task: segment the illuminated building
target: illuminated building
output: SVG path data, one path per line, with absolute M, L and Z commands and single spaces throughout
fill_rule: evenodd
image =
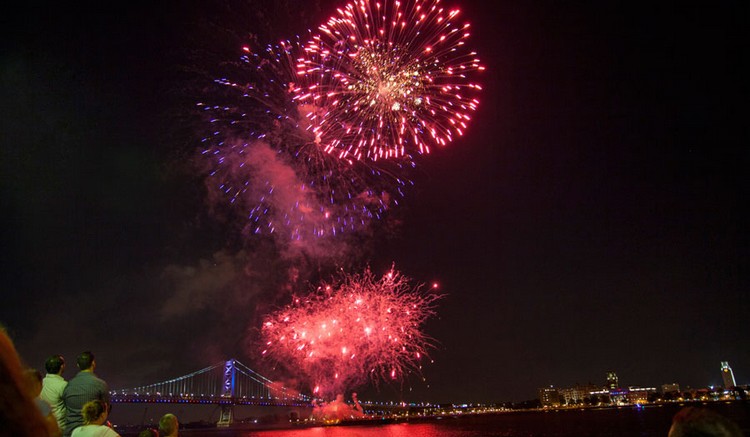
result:
M 539 394 L 539 398 L 540 402 L 543 407 L 556 406 L 560 405 L 560 395 L 557 389 L 552 386 L 548 387 L 538 389 Z
M 661 387 L 661 392 L 664 393 L 675 393 L 675 392 L 679 393 L 680 389 L 679 384 L 675 383 L 670 383 L 672 384 L 663 384 Z
M 578 385 L 577 383 L 575 387 L 560 389 L 558 390 L 560 395 L 561 401 L 565 400 L 564 401 L 565 404 L 579 404 L 584 403 L 587 398 L 590 398 L 591 394 L 597 392 L 598 387 L 593 385 Z
M 731 368 L 727 362 L 721 362 L 721 370 L 724 388 L 728 388 L 735 387 L 736 385 L 735 379 Z
M 621 389 L 617 388 L 619 389 L 610 390 L 609 395 L 611 404 L 619 405 L 623 405 L 628 403 L 629 390 L 625 388 Z
M 656 388 L 652 387 L 629 387 L 626 395 L 626 399 L 628 403 L 633 404 L 640 404 L 647 403 L 649 395 L 656 392 Z
M 606 374 L 606 386 L 610 391 L 619 389 L 619 380 L 615 372 L 613 371 L 608 371 Z

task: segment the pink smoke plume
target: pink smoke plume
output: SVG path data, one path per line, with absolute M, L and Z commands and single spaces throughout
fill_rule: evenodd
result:
M 314 407 L 312 414 L 313 418 L 319 421 L 332 422 L 337 422 L 343 420 L 355 419 L 365 417 L 364 411 L 357 398 L 357 394 L 352 392 L 353 406 L 345 403 L 343 394 L 338 394 L 335 400 L 328 402 L 313 402 Z

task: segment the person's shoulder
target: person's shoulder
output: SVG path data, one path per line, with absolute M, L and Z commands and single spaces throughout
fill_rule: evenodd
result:
M 83 378 L 85 378 L 85 373 L 87 372 L 78 372 L 68 381 L 69 383 L 72 382 L 80 380 Z
M 68 381 L 64 379 L 61 375 L 53 374 L 48 374 L 44 377 L 43 381 L 43 385 L 50 384 L 52 384 L 56 386 L 60 386 L 67 385 Z
M 103 428 L 107 428 L 105 432 L 101 434 L 102 436 L 103 437 L 121 437 L 117 432 L 107 426 L 102 425 Z
M 83 377 L 81 374 L 83 372 L 79 372 L 79 373 L 72 377 L 69 381 L 65 381 L 65 385 L 67 387 L 65 388 L 75 386 L 78 384 L 80 384 Z
M 99 384 L 106 387 L 107 385 L 106 381 L 100 377 L 96 375 L 93 375 L 93 379 Z

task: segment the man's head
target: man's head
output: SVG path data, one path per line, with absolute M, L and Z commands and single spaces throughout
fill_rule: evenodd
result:
M 65 361 L 62 355 L 53 355 L 46 360 L 45 365 L 46 372 L 49 374 L 61 375 L 63 373 L 65 366 Z
M 84 371 L 88 370 L 93 371 L 95 367 L 95 358 L 92 352 L 86 351 L 80 354 L 77 358 L 77 364 L 80 370 Z
M 160 418 L 159 425 L 159 431 L 160 435 L 165 436 L 176 436 L 179 424 L 177 419 L 175 415 L 168 413 Z

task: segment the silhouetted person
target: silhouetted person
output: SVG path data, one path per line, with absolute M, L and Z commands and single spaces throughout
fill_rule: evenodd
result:
M 742 437 L 742 432 L 737 424 L 729 419 L 711 410 L 705 408 L 689 407 L 685 407 L 674 415 L 671 427 L 667 437 Z
M 53 413 L 61 430 L 65 428 L 65 405 L 62 396 L 64 390 L 68 383 L 62 376 L 65 369 L 65 359 L 60 355 L 53 355 L 46 360 L 45 365 L 45 369 L 47 373 L 42 382 L 42 391 L 40 397 L 50 405 Z
M 82 409 L 83 425 L 75 428 L 72 433 L 72 437 L 122 437 L 106 425 L 108 413 L 108 406 L 104 401 L 98 400 L 93 400 L 85 404 Z
M 80 370 L 78 374 L 70 380 L 64 390 L 63 395 L 66 411 L 66 424 L 63 435 L 66 437 L 70 436 L 74 429 L 84 423 L 84 419 L 82 415 L 83 406 L 90 401 L 99 400 L 103 402 L 109 410 L 110 399 L 108 387 L 105 381 L 97 377 L 94 373 L 96 366 L 95 356 L 89 350 L 80 354 L 77 359 L 77 364 Z
M 26 387 L 30 396 L 33 398 L 34 402 L 43 418 L 44 418 L 49 437 L 60 437 L 62 433 L 59 427 L 56 419 L 52 412 L 52 408 L 49 403 L 41 398 L 40 396 L 42 389 L 42 377 L 41 372 L 32 368 L 30 368 L 25 370 L 24 374 Z
M 162 437 L 178 437 L 178 432 L 179 424 L 175 414 L 167 413 L 160 419 L 159 424 L 159 435 Z
M 0 437 L 35 437 L 48 435 L 43 418 L 27 389 L 22 363 L 13 342 L 1 324 L 0 327 Z

